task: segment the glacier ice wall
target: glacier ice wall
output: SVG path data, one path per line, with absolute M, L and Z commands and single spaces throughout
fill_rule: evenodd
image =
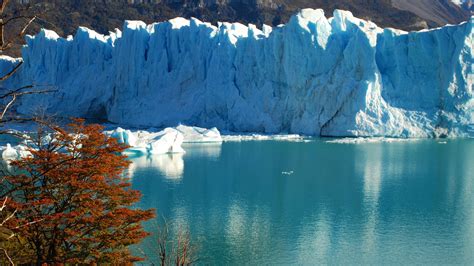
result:
M 408 33 L 392 29 L 382 29 L 370 22 L 353 17 L 351 12 L 336 10 L 332 18 L 326 18 L 322 10 L 305 9 L 291 18 L 288 24 L 273 28 L 264 26 L 261 30 L 252 25 L 246 26 L 236 23 L 221 23 L 216 27 L 198 20 L 178 18 L 165 22 L 148 25 L 135 21 L 126 21 L 123 30 L 104 36 L 85 28 L 79 28 L 75 37 L 61 38 L 53 32 L 44 30 L 36 36 L 27 38 L 27 45 L 23 49 L 24 67 L 2 87 L 11 87 L 31 84 L 57 86 L 59 92 L 24 98 L 18 108 L 18 112 L 31 113 L 40 109 L 65 116 L 95 117 L 130 126 L 174 126 L 179 123 L 235 131 L 249 131 L 271 133 L 281 132 L 328 136 L 382 136 L 407 137 L 474 136 L 474 70 L 473 63 L 474 17 L 462 24 L 426 31 Z

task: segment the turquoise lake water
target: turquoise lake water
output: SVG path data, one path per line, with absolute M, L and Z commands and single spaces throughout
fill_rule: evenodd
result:
M 142 191 L 143 197 L 139 207 L 154 208 L 171 223 L 171 229 L 186 228 L 191 232 L 193 240 L 199 247 L 199 259 L 202 264 L 255 264 L 313 264 L 317 263 L 362 264 L 474 264 L 474 140 L 430 140 L 389 143 L 331 144 L 322 139 L 309 142 L 282 142 L 272 141 L 226 142 L 221 145 L 197 144 L 185 146 L 186 154 L 134 158 L 130 171 L 134 188 Z M 157 260 L 155 239 L 149 238 L 139 247 L 153 261 Z

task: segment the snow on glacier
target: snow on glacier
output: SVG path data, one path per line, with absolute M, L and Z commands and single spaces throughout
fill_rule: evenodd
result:
M 467 2 L 467 0 L 451 0 L 451 2 L 459 6 L 460 6 Z
M 252 25 L 247 26 L 237 23 L 220 23 L 216 26 L 193 19 L 176 18 L 169 21 L 149 25 L 136 21 L 126 21 L 122 30 L 104 36 L 81 26 L 74 37 L 63 39 L 47 29 L 27 39 L 27 44 L 23 49 L 24 64 L 19 72 L 1 86 L 8 88 L 29 84 L 54 85 L 59 89 L 56 93 L 24 97 L 16 111 L 27 113 L 43 110 L 55 114 L 104 119 L 127 126 L 161 128 L 183 124 L 241 132 L 280 133 L 331 136 L 372 136 L 407 137 L 474 136 L 474 102 L 473 31 L 474 17 L 462 24 L 435 29 L 409 33 L 393 29 L 382 29 L 373 23 L 356 18 L 349 12 L 336 10 L 332 18 L 326 18 L 322 10 L 305 9 L 292 17 L 288 23 L 274 28 L 265 25 L 261 30 Z M 13 61 L 1 57 L 0 68 L 4 71 L 13 65 Z

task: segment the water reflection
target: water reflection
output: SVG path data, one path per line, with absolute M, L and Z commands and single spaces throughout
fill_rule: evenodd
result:
M 137 154 L 133 154 L 129 156 L 131 163 L 128 170 L 129 176 L 133 177 L 138 169 L 156 169 L 164 179 L 178 181 L 183 177 L 185 165 L 184 164 L 184 156 L 191 157 L 205 157 L 214 159 L 219 158 L 221 151 L 221 143 L 190 143 L 183 146 L 186 151 L 185 155 L 181 153 L 167 154 L 151 155 Z
M 183 154 L 163 154 L 161 155 L 143 155 L 139 156 L 131 157 L 132 162 L 129 167 L 128 172 L 131 177 L 133 177 L 138 169 L 148 168 L 155 169 L 160 172 L 162 176 L 166 179 L 171 180 L 179 180 L 183 177 L 184 169 L 184 165 Z
M 262 206 L 254 207 L 250 208 L 238 200 L 233 200 L 227 211 L 228 212 L 227 221 L 228 221 L 225 228 L 225 242 L 230 251 L 229 257 L 232 258 L 241 257 L 246 255 L 250 258 L 266 256 L 274 249 L 276 249 L 277 243 L 271 240 L 272 232 L 270 223 L 271 219 L 269 214 L 269 210 Z
M 360 160 L 360 164 L 363 168 L 363 181 L 364 185 L 363 189 L 364 195 L 364 204 L 366 215 L 366 219 L 363 228 L 362 246 L 364 253 L 369 254 L 377 248 L 377 232 L 376 227 L 378 223 L 379 213 L 378 207 L 381 188 L 383 152 L 384 145 L 370 145 L 366 147 L 359 147 L 358 153 L 362 155 Z
M 221 155 L 222 143 L 216 142 L 211 142 L 209 143 L 187 143 L 183 144 L 183 147 L 186 151 L 188 156 L 204 156 L 210 158 L 216 159 L 217 158 Z
M 157 173 L 165 178 L 166 172 L 148 161 L 136 164 L 133 186 L 145 194 L 141 206 L 157 208 L 162 216 L 177 220 L 178 225 L 187 227 L 199 241 L 204 264 L 307 264 L 314 263 L 353 264 L 411 264 L 450 263 L 473 264 L 474 236 L 474 165 L 471 161 L 474 156 L 474 141 L 459 140 L 440 145 L 433 141 L 353 145 L 334 145 L 316 141 L 308 143 L 267 142 L 225 143 L 221 146 L 191 147 L 181 159 L 186 169 L 181 171 L 181 182 L 170 182 L 156 177 Z M 294 175 L 281 175 L 283 170 L 294 170 Z
M 311 217 L 310 222 L 304 224 L 302 228 L 302 232 L 299 237 L 298 242 L 297 250 L 298 258 L 298 264 L 309 264 L 317 259 L 321 260 L 323 258 L 327 260 L 329 250 L 331 249 L 331 222 L 325 210 L 323 209 L 318 213 L 316 217 Z
M 382 164 L 382 158 L 383 154 L 382 151 L 383 145 L 370 145 L 373 147 L 360 148 L 359 153 L 364 155 L 360 159 L 359 164 L 363 167 L 364 195 L 364 201 L 372 208 L 376 207 L 378 202 L 381 186 Z

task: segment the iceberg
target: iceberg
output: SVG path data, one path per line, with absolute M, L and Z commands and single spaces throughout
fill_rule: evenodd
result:
M 156 132 L 156 130 L 152 128 L 145 130 L 141 130 L 133 131 L 119 127 L 112 130 L 104 131 L 105 134 L 116 139 L 120 143 L 126 144 L 129 148 L 126 152 L 135 153 L 156 154 L 179 153 L 183 153 L 185 152 L 181 145 L 184 143 L 220 143 L 223 141 L 219 131 L 215 128 L 208 129 L 204 128 L 180 125 L 174 128 L 165 128 L 164 130 Z
M 109 133 L 110 137 L 114 138 L 120 143 L 125 144 L 131 147 L 135 147 L 138 146 L 137 142 L 137 138 L 134 133 L 133 133 L 129 130 L 127 130 L 123 129 L 119 127 L 111 132 Z
M 337 144 L 358 144 L 379 143 L 391 143 L 406 142 L 417 141 L 420 139 L 409 138 L 411 139 L 403 138 L 396 138 L 374 137 L 359 137 L 357 138 L 340 138 L 331 140 L 327 140 L 326 143 Z
M 204 143 L 211 142 L 221 142 L 223 141 L 220 133 L 218 129 L 214 127 L 215 128 L 208 129 L 197 127 L 193 127 L 181 125 L 175 128 L 184 135 L 184 143 L 193 143 L 197 142 L 199 143 L 206 142 Z
M 281 141 L 302 142 L 306 142 L 311 140 L 307 139 L 304 139 L 306 138 L 302 136 L 297 134 L 267 134 L 265 135 L 252 133 L 254 134 L 232 134 L 224 135 L 222 138 L 224 142 L 231 142 L 254 141 Z
M 98 118 L 129 127 L 149 127 L 164 128 L 184 124 L 237 132 L 255 132 L 265 134 L 287 133 L 317 136 L 386 137 L 404 138 L 449 137 L 474 137 L 474 68 L 473 63 L 474 17 L 462 24 L 415 32 L 406 32 L 389 28 L 383 29 L 371 22 L 354 17 L 350 12 L 338 10 L 328 19 L 322 10 L 304 9 L 292 17 L 287 24 L 272 28 L 267 25 L 260 29 L 253 25 L 246 26 L 238 23 L 220 23 L 216 26 L 198 20 L 178 18 L 148 25 L 138 21 L 125 21 L 122 31 L 118 30 L 107 35 L 102 35 L 81 26 L 75 35 L 63 38 L 48 30 L 42 30 L 37 36 L 28 36 L 22 52 L 24 63 L 21 69 L 10 79 L 0 85 L 5 88 L 14 88 L 30 84 L 56 86 L 57 92 L 48 94 L 25 96 L 18 105 L 17 112 L 27 114 L 41 110 L 70 117 Z M 13 68 L 16 60 L 0 57 L 0 72 Z M 204 139 L 217 139 L 211 131 Z M 150 146 L 153 151 L 168 150 Z
M 146 148 L 149 154 L 157 154 L 178 153 L 185 153 L 184 149 L 180 146 L 183 142 L 184 138 L 182 134 L 175 129 L 169 128 L 165 129 L 157 134 L 159 135 L 152 139 L 154 141 L 149 142 Z
M 125 152 L 132 153 L 155 154 L 180 153 L 185 153 L 184 149 L 181 146 L 183 142 L 184 138 L 183 134 L 179 131 L 173 128 L 165 128 L 164 130 L 157 132 L 140 131 L 134 132 L 119 127 L 114 130 L 103 132 L 107 135 L 116 139 L 120 143 L 126 144 L 129 148 Z
M 20 144 L 15 146 L 11 146 L 11 145 L 12 144 L 8 143 L 4 146 L 0 147 L 1 156 L 3 161 L 8 162 L 22 158 L 27 158 L 25 157 L 31 156 L 31 153 L 26 146 Z

